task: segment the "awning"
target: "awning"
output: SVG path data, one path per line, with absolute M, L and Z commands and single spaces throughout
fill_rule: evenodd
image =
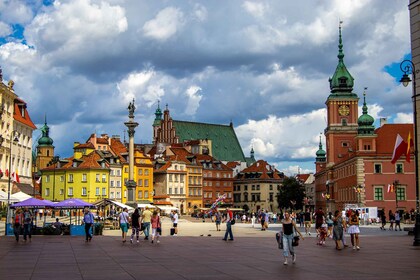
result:
M 113 204 L 119 207 L 123 208 L 127 208 L 129 212 L 130 211 L 134 211 L 134 208 L 132 207 L 117 201 L 112 200 L 108 199 L 102 199 L 104 200 L 100 200 L 94 203 L 95 206 L 100 206 L 104 205 Z
M 163 211 L 166 211 L 179 210 L 177 207 L 164 205 L 158 206 L 160 205 L 156 205 L 157 208 Z
M 136 207 L 141 208 L 147 208 L 145 207 L 151 208 L 155 208 L 155 206 L 151 204 L 146 204 L 140 203 L 136 205 L 138 206 Z

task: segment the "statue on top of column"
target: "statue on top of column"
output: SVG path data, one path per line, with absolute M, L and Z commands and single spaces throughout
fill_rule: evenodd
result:
M 129 118 L 134 118 L 134 111 L 136 110 L 134 99 L 133 100 L 133 101 L 129 103 L 128 109 L 129 113 Z

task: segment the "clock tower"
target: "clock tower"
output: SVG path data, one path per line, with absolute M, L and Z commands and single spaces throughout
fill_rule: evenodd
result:
M 343 58 L 344 58 L 341 29 L 341 22 L 339 28 L 339 41 L 338 64 L 333 76 L 329 79 L 330 87 L 330 94 L 325 103 L 327 106 L 327 127 L 325 130 L 327 157 L 327 164 L 337 163 L 347 158 L 349 154 L 355 149 L 354 139 L 358 132 L 358 98 L 357 94 L 353 93 L 354 79 L 345 66 Z

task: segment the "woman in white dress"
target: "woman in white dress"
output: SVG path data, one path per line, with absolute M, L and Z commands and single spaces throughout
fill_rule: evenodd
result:
M 359 243 L 359 235 L 360 231 L 359 226 L 359 214 L 357 210 L 356 211 L 352 210 L 351 215 L 349 219 L 349 224 L 348 233 L 349 233 L 351 237 L 351 241 L 354 251 L 355 249 L 360 250 Z

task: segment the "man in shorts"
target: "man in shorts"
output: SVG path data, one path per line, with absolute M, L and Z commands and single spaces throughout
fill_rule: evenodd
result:
M 308 235 L 312 234 L 310 233 L 312 218 L 312 214 L 311 216 L 310 210 L 311 209 L 307 208 L 303 216 L 305 228 L 305 233 Z

